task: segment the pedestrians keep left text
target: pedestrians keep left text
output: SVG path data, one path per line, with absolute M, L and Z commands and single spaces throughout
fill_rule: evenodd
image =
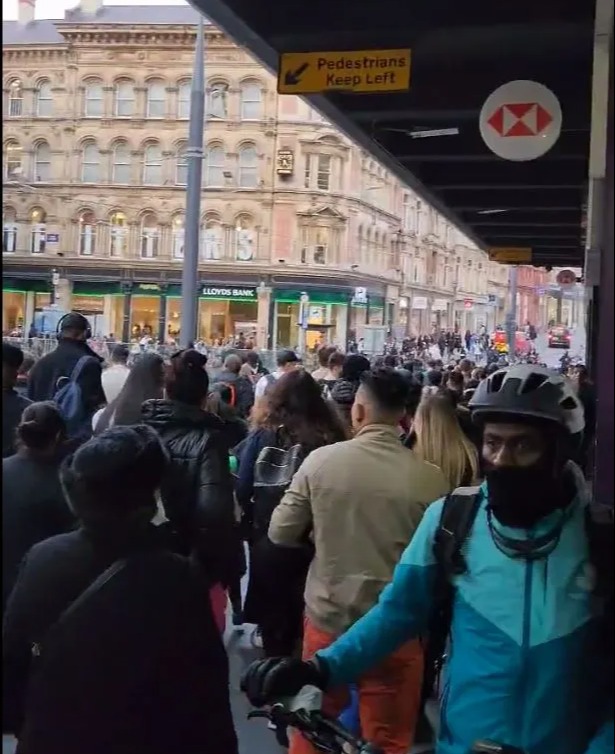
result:
M 327 52 L 283 53 L 280 60 L 278 79 L 278 92 L 282 94 L 305 94 L 332 91 L 370 92 L 374 93 L 409 90 L 410 76 L 411 51 L 407 49 L 396 50 L 375 50 L 348 52 Z

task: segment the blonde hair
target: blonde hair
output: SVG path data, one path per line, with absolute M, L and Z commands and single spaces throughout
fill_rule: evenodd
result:
M 413 424 L 413 430 L 416 436 L 416 440 L 413 450 L 422 459 L 439 467 L 453 489 L 465 484 L 477 482 L 479 475 L 478 454 L 476 448 L 463 432 L 453 406 L 447 398 L 442 396 L 429 395 L 423 397 L 418 407 Z

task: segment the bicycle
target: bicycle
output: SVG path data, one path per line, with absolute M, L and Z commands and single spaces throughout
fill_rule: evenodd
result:
M 385 754 L 382 750 L 361 738 L 357 738 L 350 733 L 337 721 L 322 712 L 322 692 L 314 686 L 305 686 L 296 696 L 280 700 L 265 709 L 254 710 L 248 713 L 248 719 L 265 718 L 275 726 L 278 743 L 287 748 L 286 728 L 292 728 L 299 732 L 322 754 Z M 486 740 L 475 742 L 471 754 L 525 754 L 520 749 Z

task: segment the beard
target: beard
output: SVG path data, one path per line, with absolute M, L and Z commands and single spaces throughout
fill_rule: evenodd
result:
M 557 474 L 553 465 L 539 464 L 527 467 L 487 467 L 485 475 L 487 483 L 489 506 L 498 522 L 505 526 L 523 529 L 531 529 L 542 519 L 555 511 L 564 509 L 572 499 L 561 470 Z

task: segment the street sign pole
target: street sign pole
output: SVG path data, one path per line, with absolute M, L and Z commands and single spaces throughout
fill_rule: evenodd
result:
M 509 276 L 509 293 L 510 297 L 509 304 L 509 310 L 506 319 L 506 330 L 509 349 L 509 359 L 513 359 L 515 352 L 515 340 L 516 330 L 517 308 L 518 267 L 514 265 L 510 267 Z
M 183 348 L 189 347 L 196 339 L 198 316 L 198 271 L 201 203 L 203 146 L 205 113 L 204 34 L 204 19 L 200 14 L 198 24 L 191 92 L 190 107 L 189 138 L 186 158 L 188 165 L 188 172 L 186 198 L 186 214 L 184 256 L 182 278 L 180 343 Z
M 308 315 L 309 295 L 305 292 L 301 294 L 299 312 L 299 330 L 298 349 L 301 356 L 303 357 L 306 347 L 306 332 L 308 324 Z

